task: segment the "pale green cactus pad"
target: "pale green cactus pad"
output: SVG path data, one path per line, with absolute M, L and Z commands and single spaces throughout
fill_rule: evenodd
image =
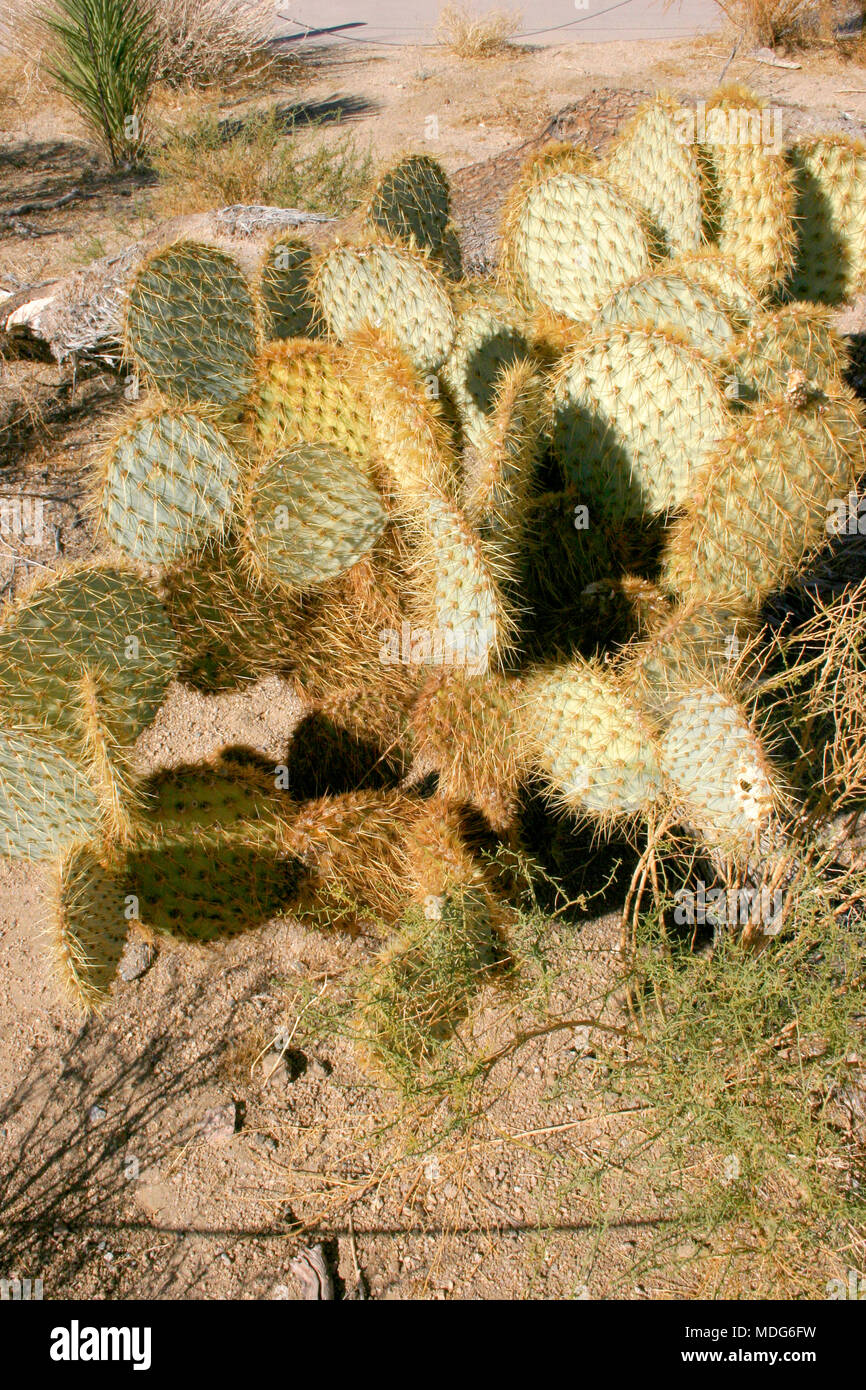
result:
M 450 298 L 431 260 L 407 248 L 373 245 L 360 249 L 338 246 L 328 253 L 318 267 L 313 288 L 328 328 L 337 339 L 345 340 L 364 325 L 389 331 L 420 373 L 434 373 L 442 366 L 454 340 L 455 322 Z
M 700 167 L 694 144 L 685 139 L 680 107 L 670 99 L 658 97 L 643 106 L 630 124 L 618 137 L 606 161 L 605 174 L 647 212 L 663 236 L 669 254 L 697 250 L 702 240 L 702 195 Z
M 695 349 L 711 359 L 720 359 L 730 348 L 734 338 L 734 326 L 713 295 L 705 288 L 671 271 L 663 271 L 644 276 L 620 288 L 601 306 L 598 317 L 601 324 L 625 324 L 673 330 L 683 335 Z
M 515 290 L 531 304 L 537 304 L 577 321 L 589 320 L 617 288 L 650 270 L 653 253 L 652 235 L 640 210 L 619 190 L 596 174 L 556 173 L 529 188 L 520 204 L 511 210 L 505 236 L 505 259 Z
M 836 304 L 849 300 L 866 285 L 866 144 L 840 135 L 827 135 L 795 144 L 788 152 L 796 189 L 797 258 L 787 290 L 792 298 Z
M 533 759 L 549 785 L 555 800 L 576 813 L 602 819 L 645 813 L 660 798 L 662 782 L 656 747 L 638 708 L 619 684 L 599 666 L 578 658 L 568 664 L 536 673 L 528 679 L 518 716 L 533 754 Z
M 710 201 L 714 209 L 719 249 L 746 275 L 759 294 L 774 292 L 786 284 L 794 264 L 796 251 L 793 178 L 782 150 L 775 147 L 773 124 L 762 104 L 740 88 L 722 92 L 706 111 L 703 152 L 711 186 Z
M 554 445 L 567 479 L 577 487 L 589 506 L 610 517 L 662 512 L 680 506 L 692 491 L 696 472 L 730 426 L 730 416 L 719 374 L 704 356 L 661 331 L 615 326 L 595 335 L 563 357 L 553 385 Z
M 245 487 L 243 544 L 252 573 L 293 590 L 318 585 L 350 568 L 372 548 L 385 529 L 387 517 L 378 495 L 348 457 L 325 445 L 302 445 L 266 458 L 254 469 Z
M 780 800 L 780 790 L 761 743 L 738 704 L 730 697 L 706 684 L 680 693 L 660 740 L 660 763 L 671 786 L 675 802 L 708 845 L 733 852 L 746 851 L 756 845 L 762 831 L 766 829 Z
M 96 839 L 102 831 L 102 807 L 81 763 L 60 746 L 53 732 L 14 726 L 8 709 L 4 714 L 0 743 L 0 853 L 15 858 L 47 859 L 76 843 Z
M 828 311 L 814 305 L 796 303 L 757 315 L 749 328 L 737 341 L 732 366 L 747 399 L 758 397 L 780 397 L 799 388 L 809 391 L 838 388 L 841 384 L 847 356 L 843 341 L 829 324 Z
M 128 424 L 113 441 L 104 460 L 100 502 L 102 523 L 109 539 L 133 558 L 157 565 L 174 563 L 224 528 L 240 478 L 241 463 L 229 440 L 205 417 L 190 410 L 147 415 Z
M 724 439 L 704 463 L 688 508 L 668 533 L 662 578 L 667 588 L 687 601 L 747 603 L 757 608 L 774 589 L 783 586 L 829 536 L 828 520 L 834 505 L 847 497 L 866 468 L 865 436 L 858 407 L 850 394 L 840 390 L 836 395 L 819 397 L 800 407 L 783 402 L 757 408 Z
M 442 379 L 457 410 L 465 439 L 475 450 L 483 450 L 489 443 L 491 418 L 494 411 L 498 386 L 504 370 L 529 353 L 527 341 L 519 326 L 483 304 L 475 304 L 466 309 L 460 317 L 452 350 L 442 370 Z
M 760 311 L 761 301 L 746 277 L 730 259 L 723 256 L 717 247 L 709 247 L 702 250 L 680 255 L 669 264 L 670 271 L 708 290 L 718 304 L 729 314 L 745 322 Z

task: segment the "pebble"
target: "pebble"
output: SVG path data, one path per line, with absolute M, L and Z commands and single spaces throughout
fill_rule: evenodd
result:
M 129 940 L 126 944 L 118 966 L 118 974 L 123 981 L 130 982 L 142 977 L 151 967 L 156 959 L 157 953 L 152 945 L 146 942 Z
M 256 1133 L 250 1136 L 250 1143 L 252 1147 L 262 1152 L 271 1153 L 276 1152 L 278 1148 L 278 1143 L 272 1136 L 259 1133 Z
M 106 1118 L 108 1112 L 101 1105 L 95 1104 L 88 1110 L 88 1122 L 91 1124 L 98 1124 Z
M 206 1111 L 200 1126 L 200 1131 L 208 1144 L 215 1147 L 221 1147 L 230 1142 L 238 1127 L 238 1111 L 236 1102 L 232 1101 L 222 1106 L 213 1108 Z

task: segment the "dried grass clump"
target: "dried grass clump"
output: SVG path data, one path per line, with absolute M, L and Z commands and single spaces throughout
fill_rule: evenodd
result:
M 247 69 L 260 69 L 276 61 L 268 48 L 274 30 L 274 8 L 271 0 L 152 0 L 158 44 L 157 77 L 171 86 L 206 86 Z
M 476 14 L 458 5 L 447 4 L 441 9 L 437 30 L 439 41 L 456 56 L 467 59 L 487 59 L 501 55 L 508 50 L 522 23 L 522 14 L 498 10 L 492 10 L 483 14 Z
M 835 29 L 834 0 L 716 0 L 717 4 L 731 24 L 747 42 L 757 47 L 772 47 L 786 43 L 801 45 L 817 40 L 828 41 L 833 39 Z

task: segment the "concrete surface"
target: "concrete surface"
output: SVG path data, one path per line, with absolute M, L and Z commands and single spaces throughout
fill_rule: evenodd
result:
M 532 44 L 547 45 L 574 42 L 601 42 L 615 40 L 681 38 L 719 29 L 722 17 L 714 0 L 675 0 L 666 10 L 662 0 L 530 0 L 522 5 L 518 0 L 479 0 L 469 8 L 480 14 L 491 9 L 507 9 L 522 15 L 519 40 Z M 310 28 L 310 41 L 322 41 L 324 31 L 343 25 L 353 25 L 327 35 L 329 41 L 338 39 L 347 45 L 434 44 L 438 16 L 444 0 L 280 0 L 276 7 L 280 22 L 280 34 L 300 35 Z

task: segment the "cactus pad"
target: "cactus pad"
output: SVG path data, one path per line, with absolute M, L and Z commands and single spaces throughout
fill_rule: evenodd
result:
M 559 172 L 533 183 L 526 191 L 519 184 L 506 213 L 504 235 L 504 272 L 518 294 L 530 305 L 541 305 L 578 322 L 590 318 L 618 287 L 649 270 L 655 247 L 643 214 L 621 191 L 595 174 Z
M 135 559 L 163 566 L 177 561 L 224 527 L 239 480 L 241 464 L 232 445 L 208 419 L 190 411 L 148 415 L 127 425 L 112 443 L 104 460 L 100 502 L 102 523 L 110 540 Z
M 132 742 L 155 717 L 177 668 L 178 645 L 159 599 L 135 573 L 101 563 L 90 563 L 59 570 L 23 594 L 8 610 L 0 627 L 0 702 L 23 721 L 69 729 L 71 693 L 85 668 L 99 672 L 102 695 L 110 708 L 114 733 L 123 742 Z
M 313 288 L 329 330 L 343 342 L 364 325 L 389 332 L 422 374 L 439 370 L 452 346 L 456 326 L 449 296 L 431 261 L 419 253 L 395 247 L 373 245 L 360 249 L 339 246 L 328 252 L 317 268 Z
M 293 590 L 320 584 L 349 568 L 371 549 L 384 531 L 387 519 L 378 495 L 348 457 L 325 445 L 300 445 L 288 451 L 265 458 L 252 472 L 244 489 L 242 546 L 252 573 Z
M 668 98 L 658 97 L 643 106 L 617 139 L 606 160 L 605 174 L 647 212 L 663 236 L 669 255 L 698 249 L 702 238 L 702 196 L 700 168 L 694 146 L 683 140 L 682 124 L 677 118 L 682 109 Z
M 220 406 L 232 406 L 244 400 L 253 385 L 258 333 L 256 302 L 238 265 L 222 251 L 191 241 L 179 242 L 150 257 L 136 273 L 129 292 L 126 317 L 126 344 L 128 353 L 162 394 L 183 402 L 211 402 Z
M 850 299 L 866 285 L 866 144 L 838 135 L 823 136 L 796 144 L 788 151 L 796 188 L 797 257 L 788 288 L 791 297 L 835 305 Z
M 568 480 L 576 485 L 592 510 L 614 517 L 664 511 L 681 505 L 692 489 L 695 473 L 729 427 L 729 414 L 718 375 L 703 356 L 663 332 L 616 326 L 594 336 L 564 357 L 554 382 L 554 445 Z

